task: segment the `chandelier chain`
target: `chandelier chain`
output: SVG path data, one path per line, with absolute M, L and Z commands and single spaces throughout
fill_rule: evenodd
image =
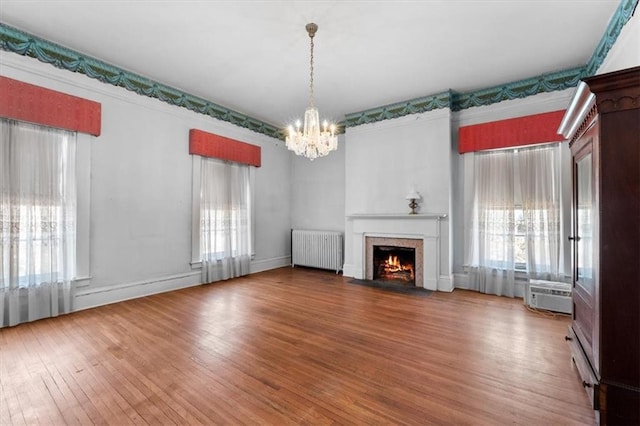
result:
M 310 35 L 310 40 L 311 40 L 310 44 L 311 48 L 310 49 L 310 105 L 311 107 L 315 106 L 314 103 L 314 91 L 313 87 L 314 83 L 314 46 L 313 35 Z

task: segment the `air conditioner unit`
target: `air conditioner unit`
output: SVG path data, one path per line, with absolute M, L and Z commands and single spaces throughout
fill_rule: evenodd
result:
M 539 280 L 530 280 L 526 285 L 525 292 L 527 305 L 533 308 L 538 309 L 571 314 L 572 310 L 571 284 L 567 283 Z

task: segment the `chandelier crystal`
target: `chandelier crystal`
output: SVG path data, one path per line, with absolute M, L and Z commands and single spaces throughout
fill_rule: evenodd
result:
M 309 105 L 306 110 L 304 116 L 304 126 L 298 120 L 295 126 L 289 126 L 286 138 L 286 145 L 288 149 L 293 151 L 297 155 L 306 157 L 312 160 L 318 157 L 324 156 L 337 149 L 337 137 L 335 134 L 336 128 L 334 124 L 330 124 L 325 120 L 321 126 L 318 109 L 315 107 L 313 86 L 314 80 L 314 59 L 313 52 L 314 44 L 313 39 L 317 31 L 318 27 L 315 23 L 310 23 L 305 26 L 310 38 L 310 90 Z

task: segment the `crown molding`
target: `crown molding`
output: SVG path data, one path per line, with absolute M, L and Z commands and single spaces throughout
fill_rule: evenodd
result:
M 523 98 L 535 95 L 540 93 L 564 90 L 568 88 L 574 87 L 579 83 L 584 71 L 584 67 L 580 67 L 567 70 L 544 74 L 534 77 L 484 89 L 468 93 L 454 93 L 452 107 L 453 111 L 459 111 L 473 107 L 489 105 L 503 101 Z
M 452 90 L 438 94 L 426 96 L 349 114 L 337 126 L 339 134 L 344 133 L 345 128 L 446 108 L 456 112 L 476 106 L 485 106 L 504 101 L 523 98 L 541 93 L 561 90 L 576 87 L 581 79 L 595 74 L 613 45 L 624 26 L 632 16 L 639 0 L 622 0 L 611 19 L 607 28 L 588 63 L 584 66 L 541 75 L 468 93 L 459 93 Z M 169 104 L 185 108 L 277 139 L 284 140 L 286 131 L 265 122 L 143 77 L 8 26 L 0 22 L 0 49 L 34 58 L 62 69 L 83 74 L 107 84 L 125 88 L 140 95 L 158 99 Z
M 590 59 L 585 66 L 585 71 L 583 77 L 588 77 L 594 75 L 602 64 L 608 53 L 617 39 L 623 28 L 633 15 L 639 0 L 622 0 L 611 19 L 607 28 Z
M 377 121 L 372 121 L 368 123 L 347 127 L 345 134 L 352 136 L 358 134 L 376 131 L 395 127 L 406 126 L 417 121 L 422 121 L 420 122 L 439 120 L 446 118 L 448 123 L 451 119 L 452 113 L 449 108 L 440 108 L 418 113 L 410 113 L 396 118 Z
M 508 100 L 519 99 L 546 92 L 559 91 L 575 87 L 583 78 L 594 75 L 615 42 L 622 29 L 632 16 L 639 0 L 622 0 L 613 15 L 606 30 L 588 63 L 584 66 L 545 74 L 517 81 L 472 92 L 460 93 L 451 90 L 445 93 L 397 103 L 388 106 L 375 108 L 347 115 L 344 124 L 348 127 L 394 118 L 404 115 L 427 111 L 436 107 L 441 108 L 449 107 L 453 111 L 459 111 L 478 106 L 485 106 Z M 430 105 L 436 98 L 449 94 L 448 105 Z M 412 112 L 413 105 L 417 104 L 417 111 Z M 425 106 L 420 102 L 426 102 Z M 421 107 L 427 107 L 423 111 Z
M 107 84 L 124 88 L 137 94 L 158 99 L 169 104 L 181 107 L 275 138 L 284 139 L 284 134 L 282 130 L 272 125 L 209 101 L 127 71 L 91 57 L 21 31 L 0 22 L 0 49 L 37 59 L 58 68 L 82 74 Z
M 397 118 L 412 114 L 417 114 L 443 108 L 450 108 L 452 95 L 450 91 L 442 93 L 414 99 L 384 106 L 359 112 L 347 114 L 343 123 L 343 127 L 351 127 L 391 119 Z

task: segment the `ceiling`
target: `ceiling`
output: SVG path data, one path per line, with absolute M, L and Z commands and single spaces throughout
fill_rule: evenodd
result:
M 237 0 L 233 1 L 113 0 L 68 1 L 54 0 L 0 0 L 0 22 L 89 56 L 282 128 L 301 117 L 308 102 L 309 74 L 309 39 L 304 26 L 310 21 L 320 26 L 315 38 L 315 98 L 322 117 L 338 122 L 347 114 L 447 91 L 470 92 L 547 73 L 586 65 L 592 55 L 618 5 L 618 0 L 545 0 L 279 1 Z

